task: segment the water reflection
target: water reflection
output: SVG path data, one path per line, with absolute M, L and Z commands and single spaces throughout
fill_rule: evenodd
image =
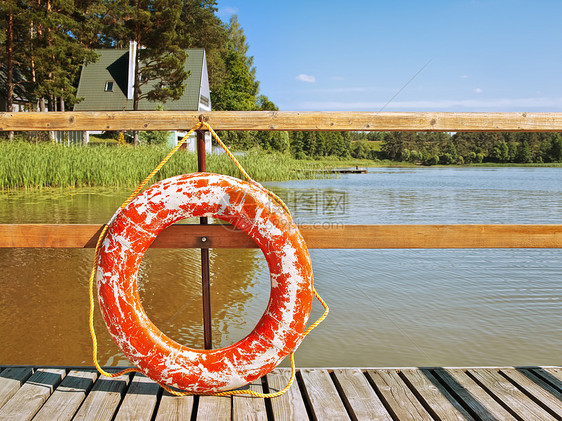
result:
M 93 259 L 94 250 L 66 249 L 0 249 L 0 272 L 3 276 L 2 289 L 0 296 L 0 335 L 4 338 L 0 343 L 0 363 L 7 364 L 91 365 L 91 343 L 88 327 L 88 295 L 87 282 Z M 200 251 L 195 250 L 148 249 L 139 270 L 139 294 L 144 308 L 151 319 L 164 333 L 184 345 L 203 349 L 203 344 Z M 215 347 L 229 345 L 246 336 L 256 324 L 267 305 L 269 280 L 263 277 L 265 261 L 259 250 L 210 250 L 211 259 L 213 342 Z M 77 189 L 0 193 L 0 223 L 102 223 L 107 221 L 126 197 L 128 192 L 99 189 Z M 128 362 L 111 340 L 96 306 L 96 329 L 99 345 L 99 359 L 102 364 L 127 366 Z M 257 285 L 260 280 L 266 285 Z
M 331 306 L 330 316 L 299 348 L 296 359 L 299 366 L 406 366 L 559 365 L 559 351 L 562 347 L 562 293 L 561 272 L 562 250 L 311 250 L 316 287 Z M 485 223 L 562 223 L 562 168 L 517 168 L 483 169 L 416 168 L 412 169 L 379 169 L 365 175 L 345 175 L 340 178 L 267 184 L 287 201 L 299 223 L 329 222 L 350 224 Z M 0 364 L 91 365 L 91 346 L 87 324 L 88 308 L 87 282 L 94 250 L 0 249 L 1 293 L 0 300 Z M 144 308 L 155 324 L 173 339 L 188 346 L 203 348 L 199 250 L 148 250 L 140 270 L 140 294 Z M 269 273 L 260 250 L 211 250 L 212 303 L 214 346 L 227 346 L 250 332 L 265 308 L 269 295 Z M 130 192 L 105 189 L 44 190 L 0 194 L 0 223 L 105 223 Z M 109 337 L 99 315 L 95 323 L 100 340 L 101 363 L 128 364 Z M 321 306 L 314 303 L 312 320 L 323 312 Z

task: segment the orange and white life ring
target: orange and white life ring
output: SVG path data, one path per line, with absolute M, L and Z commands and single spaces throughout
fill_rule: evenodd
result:
M 309 254 L 301 234 L 289 215 L 260 187 L 228 176 L 206 173 L 195 173 L 170 178 L 155 184 L 139 195 L 110 221 L 106 236 L 100 246 L 96 274 L 99 302 L 104 320 L 115 342 L 134 365 L 155 381 L 195 393 L 204 393 L 230 390 L 247 384 L 269 372 L 300 344 L 311 309 L 313 294 L 313 280 Z M 210 350 L 198 350 L 182 346 L 165 335 L 152 323 L 144 311 L 139 298 L 137 280 L 139 266 L 145 252 L 159 233 L 174 222 L 193 216 L 197 217 L 208 216 L 221 219 L 246 232 L 257 244 L 265 255 L 271 275 L 271 294 L 266 310 L 252 332 L 242 340 L 225 348 Z

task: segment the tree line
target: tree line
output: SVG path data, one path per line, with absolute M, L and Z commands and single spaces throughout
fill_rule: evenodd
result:
M 134 41 L 143 48 L 138 50 L 136 71 L 134 77 L 135 90 L 134 109 L 137 109 L 139 100 L 143 98 L 165 105 L 166 101 L 180 98 L 184 91 L 187 77 L 184 67 L 186 58 L 185 49 L 202 47 L 206 50 L 213 108 L 217 110 L 255 110 L 272 105 L 266 97 L 259 95 L 259 83 L 256 79 L 253 58 L 248 55 L 248 43 L 235 15 L 226 23 L 217 17 L 217 0 L 1 0 L 0 5 L 0 66 L 5 77 L 7 110 L 11 110 L 14 103 L 14 89 L 24 88 L 26 97 L 33 102 L 32 110 L 48 111 L 64 111 L 81 99 L 75 96 L 81 66 L 97 59 L 96 48 L 128 48 L 129 42 Z
M 539 163 L 562 162 L 562 133 L 524 133 L 502 132 L 460 132 L 452 134 L 446 133 L 414 132 L 390 132 L 382 134 L 377 134 L 377 139 L 383 138 L 379 157 L 396 161 L 403 161 L 428 165 L 443 164 L 441 165 L 490 162 L 495 163 Z

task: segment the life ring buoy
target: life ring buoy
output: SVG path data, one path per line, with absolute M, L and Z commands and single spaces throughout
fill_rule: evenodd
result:
M 170 178 L 155 184 L 140 194 L 110 221 L 106 235 L 100 247 L 96 271 L 98 298 L 104 320 L 114 340 L 131 362 L 150 378 L 160 383 L 195 393 L 205 393 L 229 390 L 243 386 L 268 373 L 300 344 L 311 309 L 313 294 L 313 276 L 307 247 L 296 225 L 281 207 L 260 187 L 228 176 L 208 173 L 196 173 Z M 175 222 L 191 216 L 208 216 L 221 219 L 246 232 L 257 244 L 264 254 L 269 266 L 271 282 L 270 298 L 265 312 L 251 333 L 237 343 L 221 349 L 199 350 L 186 347 L 170 339 L 153 324 L 143 310 L 138 292 L 137 277 L 140 263 L 145 252 L 160 232 Z

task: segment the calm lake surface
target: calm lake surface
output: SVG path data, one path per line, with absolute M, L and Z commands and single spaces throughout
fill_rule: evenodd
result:
M 562 342 L 562 249 L 508 249 L 504 250 L 311 250 L 316 288 L 330 306 L 330 316 L 301 345 L 295 357 L 298 367 L 384 366 L 560 365 Z M 415 168 L 411 169 L 372 169 L 364 175 L 345 175 L 340 178 L 265 184 L 287 201 L 298 223 L 317 223 L 318 230 L 327 224 L 434 224 L 439 223 L 562 224 L 562 168 Z M 87 284 L 94 250 L 0 249 L 0 270 L 2 286 L 0 302 L 0 364 L 91 365 L 91 347 L 88 329 L 88 301 Z M 174 339 L 188 346 L 202 348 L 202 333 L 199 250 L 148 250 L 139 274 L 140 294 L 146 311 L 156 325 Z M 211 250 L 211 267 L 214 347 L 233 344 L 250 332 L 266 307 L 269 294 L 269 274 L 260 250 Z M 105 223 L 131 191 L 91 188 L 0 193 L 0 223 Z M 96 325 L 102 364 L 128 365 L 109 337 L 98 312 Z M 312 320 L 322 313 L 320 304 L 314 304 Z

